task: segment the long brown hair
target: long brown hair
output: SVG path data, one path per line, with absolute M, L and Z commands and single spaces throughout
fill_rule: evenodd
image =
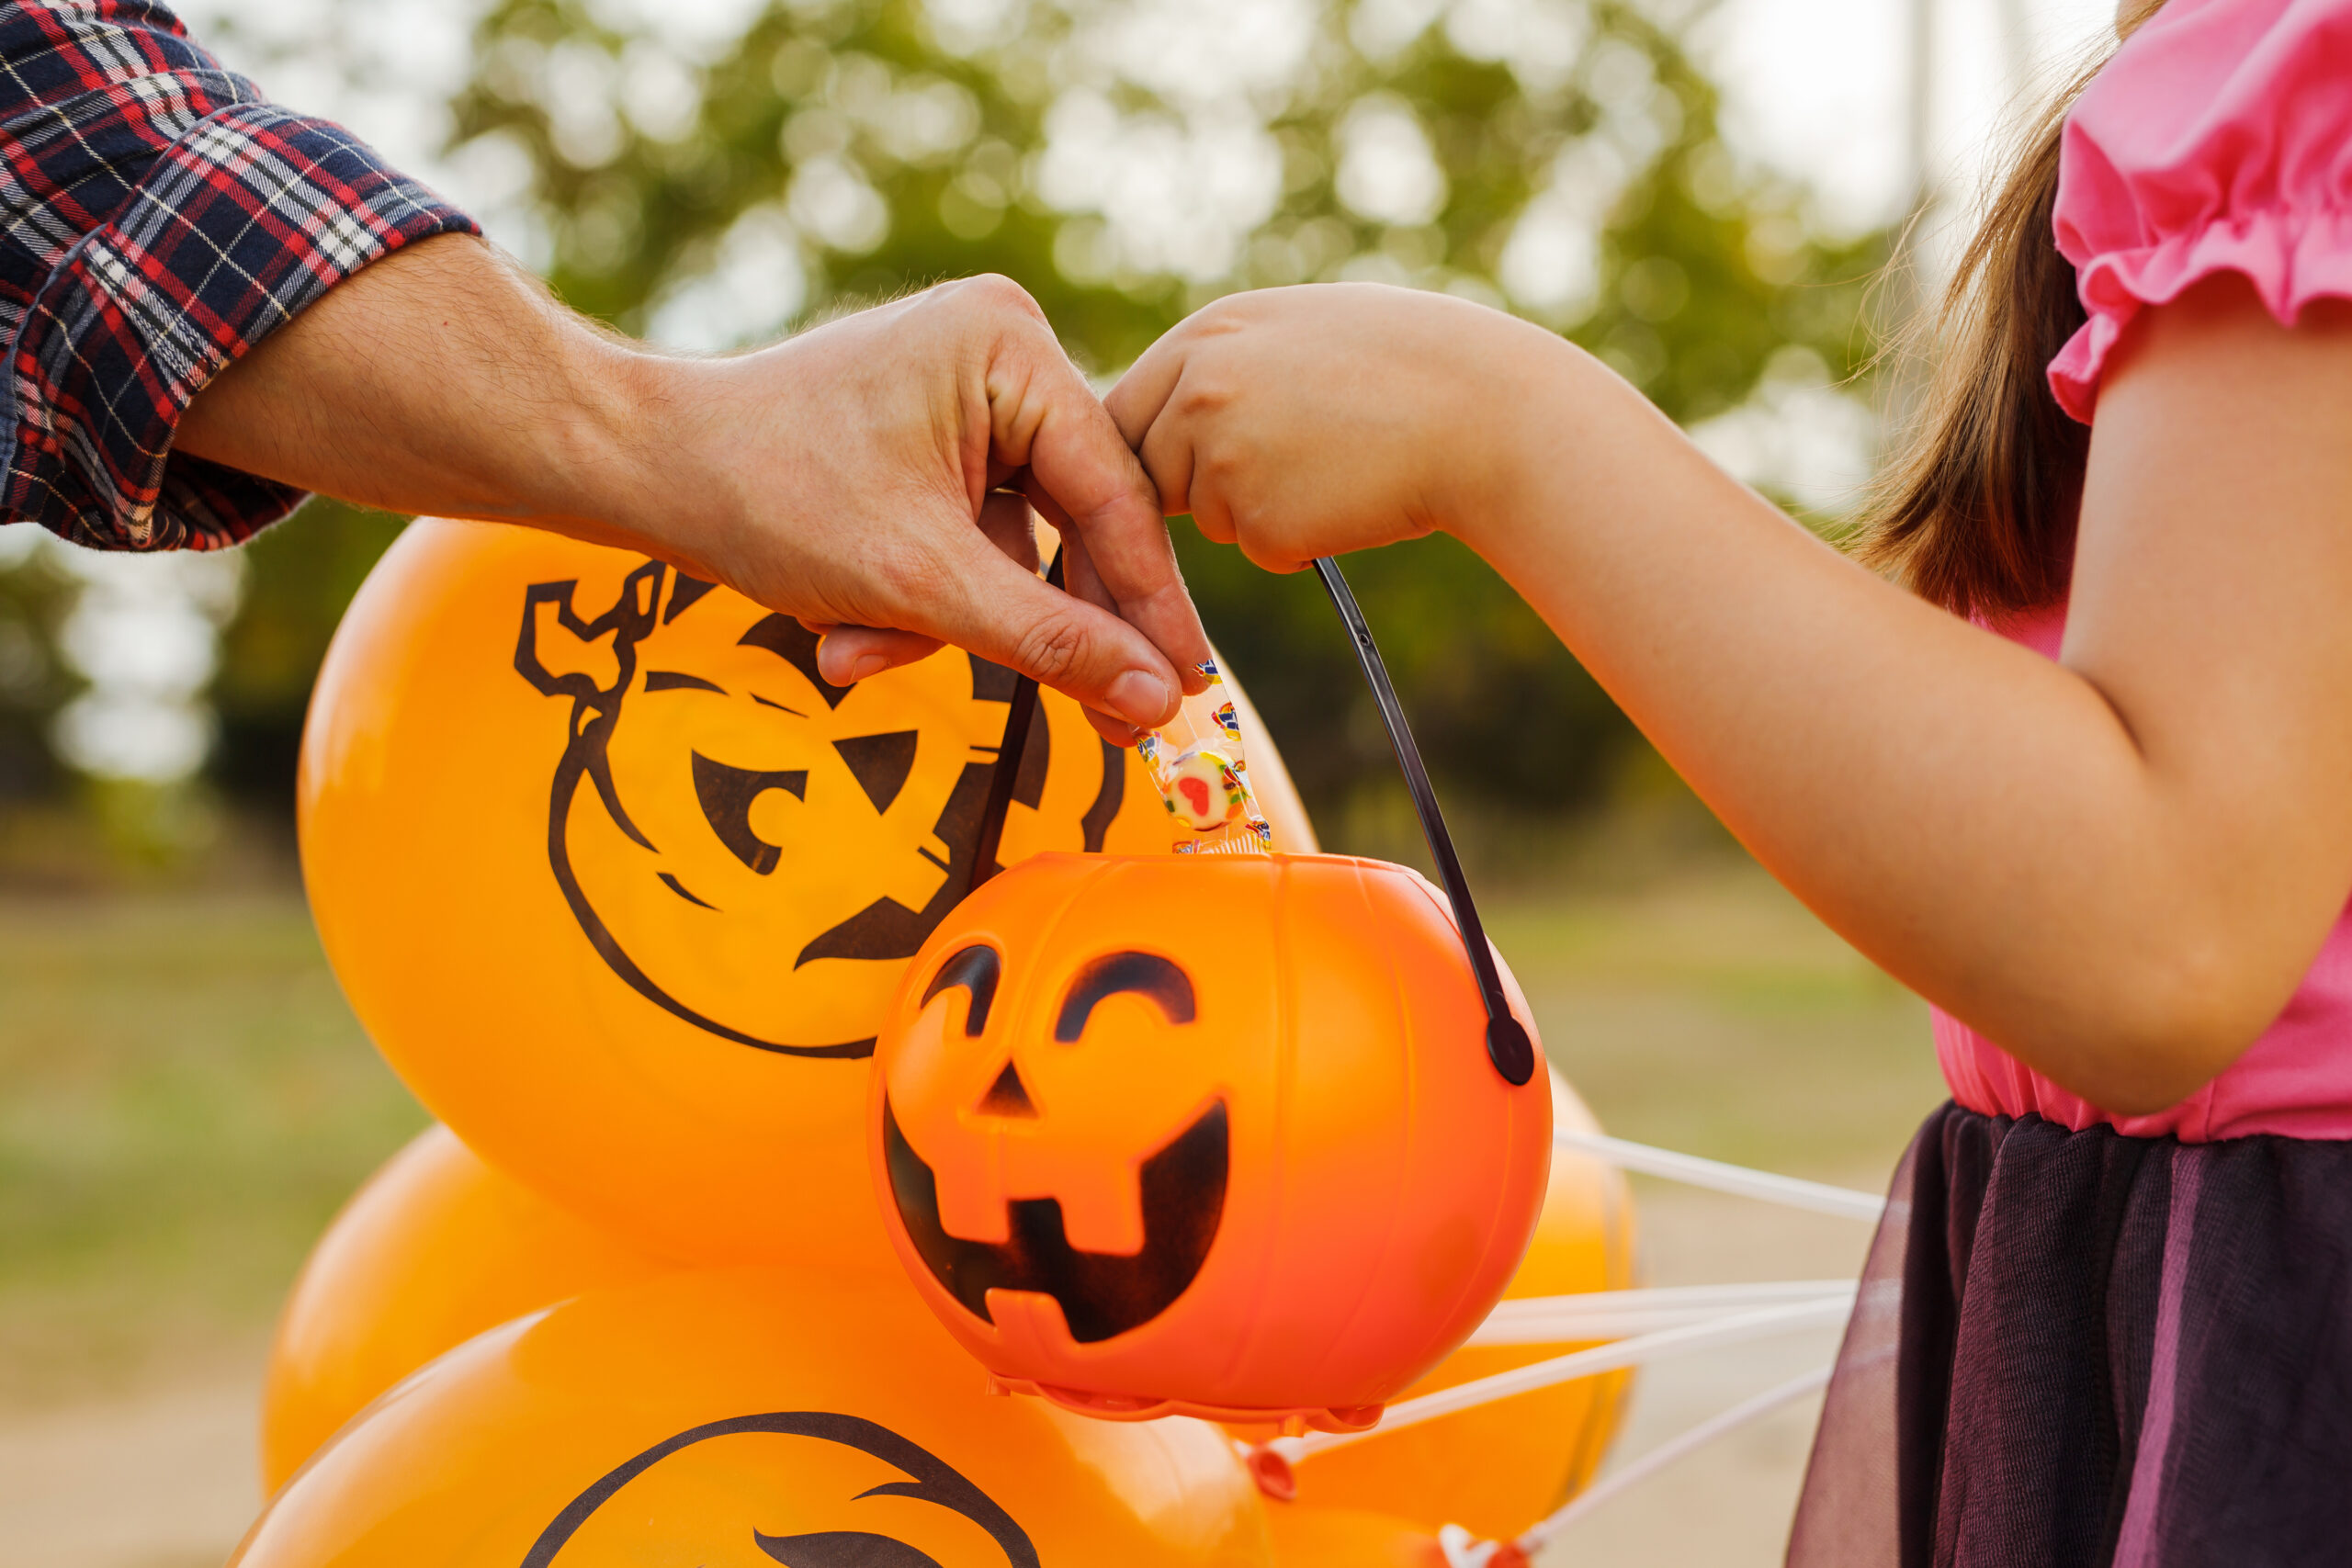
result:
M 1870 494 L 1851 547 L 1864 562 L 1890 572 L 1923 597 L 1960 614 L 1995 619 L 2056 602 L 2066 593 L 2089 431 L 2061 410 L 2047 384 L 2046 367 L 2086 318 L 2077 298 L 2075 268 L 2055 250 L 2052 220 L 2064 116 L 2104 59 L 2076 75 L 2019 137 L 2021 152 L 1957 265 L 1940 310 L 1898 346 L 1932 361 L 1911 425 Z

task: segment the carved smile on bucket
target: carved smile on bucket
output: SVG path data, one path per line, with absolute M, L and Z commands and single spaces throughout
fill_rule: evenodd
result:
M 883 1128 L 888 1170 L 897 1207 L 915 1248 L 934 1277 L 972 1314 L 993 1323 L 986 1297 L 990 1289 L 1047 1294 L 1059 1304 L 1069 1333 L 1078 1343 L 1098 1343 L 1152 1321 L 1177 1299 L 1197 1276 L 1219 1228 L 1228 1172 L 1228 1128 L 1225 1103 L 1216 1102 L 1178 1136 L 1141 1164 L 1139 1179 L 1145 1244 L 1133 1257 L 1083 1252 L 1067 1241 L 1060 1202 L 1053 1198 L 1008 1201 L 1009 1240 L 997 1244 L 953 1237 L 941 1226 L 934 1171 L 909 1145 L 886 1099 Z
M 987 1293 L 992 1290 L 1038 1293 L 1057 1301 L 1070 1336 L 1078 1343 L 1098 1343 L 1151 1322 L 1177 1300 L 1197 1277 L 1221 1225 L 1229 1174 L 1229 1128 L 1226 1102 L 1217 1099 L 1172 1138 L 1142 1160 L 1136 1173 L 1143 1245 L 1132 1255 L 1084 1251 L 1069 1242 L 1061 1201 L 1052 1197 L 1006 1200 L 1006 1240 L 979 1242 L 950 1235 L 943 1225 L 936 1173 L 908 1142 L 887 1093 L 882 1106 L 885 1162 L 893 1198 L 911 1244 L 935 1279 L 972 1314 L 993 1324 Z M 1158 955 L 1129 952 L 1099 958 L 1074 980 L 1053 1031 L 1057 1043 L 1075 1043 L 1098 1002 L 1125 992 L 1148 998 L 1170 1023 L 1191 1023 L 1195 1013 L 1191 982 L 1175 964 Z M 963 949 L 944 963 L 923 998 L 926 1005 L 944 989 L 963 987 L 969 996 L 963 1033 L 975 1038 L 984 1031 L 999 979 L 1000 959 L 991 947 Z M 992 1114 L 1033 1119 L 1036 1113 L 1010 1063 L 982 1104 Z

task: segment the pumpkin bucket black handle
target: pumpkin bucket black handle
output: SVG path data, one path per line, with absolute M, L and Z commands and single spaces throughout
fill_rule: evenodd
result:
M 1511 1012 L 1495 958 L 1415 741 L 1372 634 L 1335 560 L 1319 557 L 1313 563 L 1345 627 L 1379 709 L 1455 918 L 1487 1011 L 1486 1049 L 1492 1066 L 1509 1084 L 1526 1085 L 1534 1072 L 1534 1052 L 1530 1035 Z M 967 892 L 994 875 L 1003 824 L 1037 706 L 1037 682 L 1024 676 L 1017 680 L 978 834 Z M 1060 587 L 1062 561 L 1057 553 L 1047 580 Z
M 1317 557 L 1313 563 L 1349 635 L 1361 668 L 1375 699 L 1474 970 L 1487 1015 L 1486 1043 L 1490 1063 L 1509 1084 L 1522 1086 L 1533 1076 L 1533 1045 L 1523 1025 L 1512 1014 L 1495 958 L 1416 743 L 1372 633 L 1335 559 Z
M 974 859 L 968 873 L 965 897 L 1003 868 L 998 863 L 1001 836 L 1038 706 L 1039 683 L 1033 678 L 1021 674 L 1016 680 L 975 840 Z M 1065 586 L 1064 557 L 1058 550 L 1045 574 L 1047 584 L 1057 589 Z

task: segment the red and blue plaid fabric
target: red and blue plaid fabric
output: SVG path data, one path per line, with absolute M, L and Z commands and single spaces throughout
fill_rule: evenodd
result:
M 478 232 L 469 218 L 385 164 L 346 130 L 270 105 L 256 87 L 190 41 L 174 14 L 150 0 L 0 0 L 0 333 L 7 344 L 6 407 L 0 431 L 0 522 L 36 521 L 80 545 L 119 549 L 216 548 L 239 542 L 305 499 L 293 489 L 171 450 L 181 411 L 212 377 L 342 280 L 400 246 L 445 231 Z

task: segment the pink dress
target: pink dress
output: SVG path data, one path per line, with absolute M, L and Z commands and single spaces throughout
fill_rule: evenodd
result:
M 2144 306 L 2165 303 L 2205 276 L 2233 271 L 2249 278 L 2274 316 L 2289 324 L 2312 298 L 2352 297 L 2352 0 L 2172 0 L 2123 46 L 2080 99 L 2065 130 L 2054 225 L 2059 248 L 2075 266 L 2088 321 L 2050 366 L 2050 382 L 2062 406 L 2083 423 L 2092 422 L 2100 372 L 2126 325 Z M 1957 1102 L 1984 1114 L 2037 1114 L 2075 1131 L 2106 1122 L 2126 1134 L 2201 1142 L 2257 1134 L 2352 1139 L 2352 906 L 2347 908 L 2283 1013 L 2233 1066 L 2182 1103 L 2154 1115 L 2113 1117 L 2030 1070 L 1964 1024 L 1939 1011 L 1933 1021 L 1939 1062 Z M 2055 658 L 2064 627 L 2063 607 L 2004 628 L 2013 639 Z
M 2342 918 L 2280 1018 L 2227 1072 L 2158 1116 L 2115 1118 L 2057 1088 L 1950 1018 L 1937 1019 L 1937 1045 L 1956 1101 L 1929 1113 L 1896 1173 L 1830 1385 L 1785 1559 L 1790 1568 L 2206 1568 L 2352 1562 L 2352 922 Z M 2169 0 L 2089 88 L 2067 127 L 2055 222 L 2091 318 L 2050 370 L 2064 405 L 2088 421 L 2103 367 L 2132 316 L 2221 270 L 2246 274 L 2282 321 L 2319 295 L 2351 294 L 2352 0 Z M 2064 608 L 2006 628 L 2022 645 L 2056 654 Z

